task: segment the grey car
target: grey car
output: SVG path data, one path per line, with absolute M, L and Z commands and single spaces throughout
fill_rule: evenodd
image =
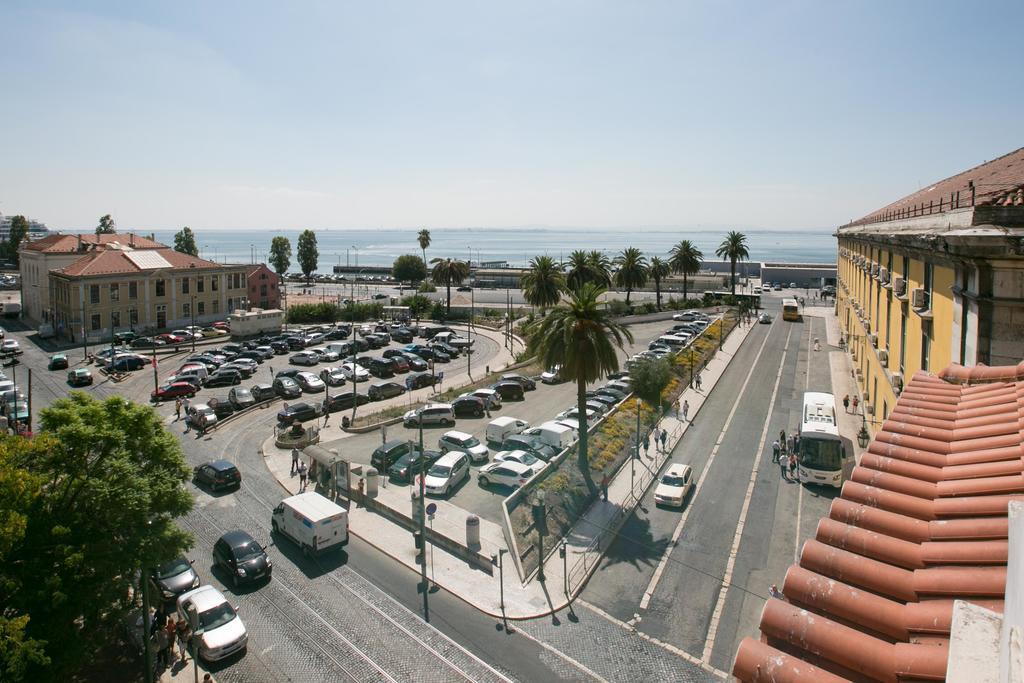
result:
M 172 560 L 164 563 L 155 568 L 150 575 L 150 582 L 156 594 L 160 596 L 164 601 L 170 601 L 176 599 L 180 595 L 199 586 L 201 582 L 193 567 L 193 563 L 182 555 Z

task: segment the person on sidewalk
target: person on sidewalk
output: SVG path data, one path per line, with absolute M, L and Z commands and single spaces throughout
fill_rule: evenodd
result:
M 797 464 L 797 458 L 795 453 L 790 452 L 788 460 L 789 474 L 791 479 L 795 479 L 795 476 Z
M 292 458 L 290 476 L 295 476 L 298 470 L 299 464 L 299 451 L 297 448 L 293 448 L 291 452 L 291 460 Z
M 800 451 L 800 446 L 801 438 L 799 434 L 795 434 L 793 438 L 793 445 L 792 452 L 798 455 Z
M 849 415 L 850 399 L 850 398 L 848 394 L 846 394 L 843 399 L 843 403 L 845 412 Z
M 683 421 L 688 421 L 688 414 L 689 406 L 688 401 L 684 400 L 682 406 L 681 412 Z
M 852 406 L 854 415 L 858 412 L 859 402 L 859 397 L 855 396 L 854 396 L 852 400 Z
M 695 382 L 696 388 L 699 392 L 700 391 L 702 387 L 702 379 L 701 374 L 698 373 L 695 377 Z
M 605 473 L 602 478 L 600 486 L 602 492 L 603 500 L 608 501 L 608 490 L 610 482 L 608 475 Z
M 778 463 L 781 453 L 781 447 L 779 441 L 775 440 L 772 444 L 772 463 Z
M 788 438 L 787 445 L 787 452 L 791 454 L 795 452 L 795 436 L 791 434 Z
M 787 446 L 787 442 L 785 430 L 780 430 L 779 436 L 778 440 L 781 448 L 781 452 L 784 456 L 787 452 L 786 447 Z
M 661 449 L 663 453 L 667 451 L 667 430 L 661 428 L 660 435 Z
M 785 456 L 781 456 L 778 461 L 780 469 L 781 478 L 788 481 L 787 473 L 788 467 L 788 460 Z
M 305 462 L 300 462 L 298 470 L 300 481 L 300 487 L 299 492 L 301 493 L 305 491 L 307 483 L 308 470 Z
M 176 623 L 176 636 L 179 649 L 180 660 L 183 664 L 187 658 L 188 645 L 191 634 L 191 630 L 186 620 L 182 619 Z
M 181 417 L 182 405 L 182 401 L 179 396 L 175 401 L 175 422 L 179 421 Z

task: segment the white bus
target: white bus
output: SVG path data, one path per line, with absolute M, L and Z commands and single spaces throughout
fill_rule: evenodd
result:
M 835 400 L 832 394 L 820 392 L 804 392 L 800 429 L 800 439 L 798 459 L 798 476 L 800 482 L 841 487 L 848 469 L 845 444 L 838 432 Z

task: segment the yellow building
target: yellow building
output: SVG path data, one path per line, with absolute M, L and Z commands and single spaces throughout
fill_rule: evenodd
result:
M 998 365 L 1016 364 L 1024 358 L 1024 148 L 936 183 L 838 229 L 838 264 L 837 315 L 851 352 L 868 419 L 877 427 L 894 405 L 905 380 L 918 370 L 937 371 L 951 363 Z

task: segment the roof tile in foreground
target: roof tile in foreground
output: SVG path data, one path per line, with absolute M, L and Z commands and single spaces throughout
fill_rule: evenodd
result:
M 799 563 L 789 567 L 783 585 L 784 599 L 769 599 L 761 615 L 761 639 L 745 638 L 738 649 L 732 672 L 740 681 L 786 683 L 801 681 L 938 681 L 945 680 L 954 600 L 965 600 L 1001 612 L 1005 595 L 1009 501 L 1024 499 L 1024 361 L 1016 366 L 966 368 L 953 364 L 937 377 L 921 372 L 915 374 L 825 518 L 819 521 L 815 538 L 804 543 Z

